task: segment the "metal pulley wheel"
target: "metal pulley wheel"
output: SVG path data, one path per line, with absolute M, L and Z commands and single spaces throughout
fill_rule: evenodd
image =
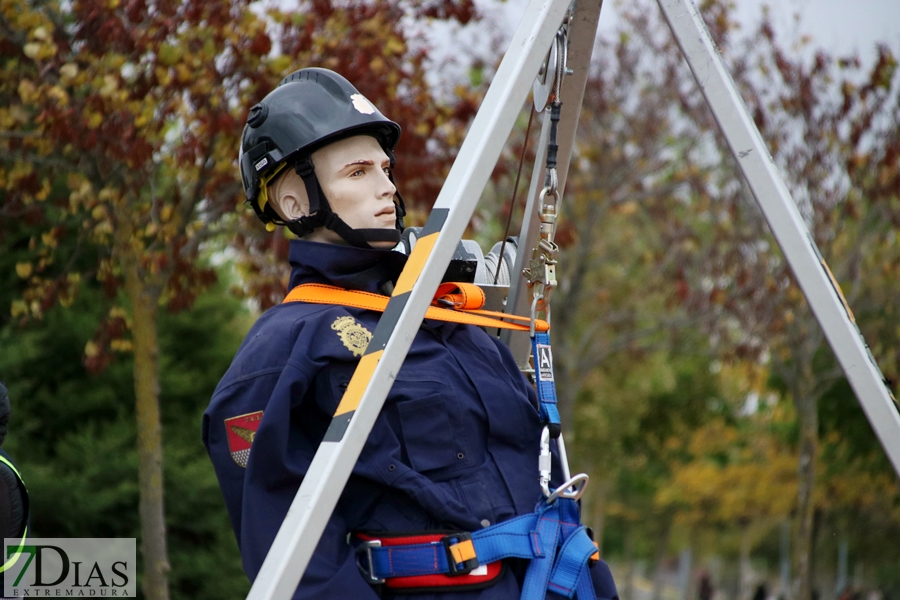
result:
M 540 112 L 544 110 L 549 102 L 551 94 L 555 88 L 557 54 L 557 42 L 555 38 L 550 49 L 541 66 L 537 76 L 533 84 L 533 99 L 535 111 Z
M 562 83 L 562 78 L 566 71 L 567 46 L 568 44 L 566 23 L 564 24 L 557 33 L 553 42 L 533 84 L 533 99 L 535 110 L 539 112 L 543 111 L 552 100 L 556 99 Z

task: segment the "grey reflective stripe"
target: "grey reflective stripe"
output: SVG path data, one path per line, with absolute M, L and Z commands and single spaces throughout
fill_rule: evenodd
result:
M 0 574 L 8 568 L 15 564 L 25 544 L 28 532 L 27 526 L 28 515 L 26 511 L 24 518 L 26 525 L 18 549 L 14 555 L 0 567 Z M 8 466 L 14 473 L 20 482 L 25 493 L 27 494 L 24 481 L 16 467 L 7 459 L 4 456 L 0 455 L 0 462 Z

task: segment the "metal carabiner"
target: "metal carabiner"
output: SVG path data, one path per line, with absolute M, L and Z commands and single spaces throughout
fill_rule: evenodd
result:
M 549 484 L 552 474 L 552 460 L 549 441 L 550 437 L 549 426 L 544 426 L 542 431 L 540 443 L 539 466 L 539 479 L 541 487 L 545 497 L 548 498 L 555 492 L 551 492 L 549 488 Z
M 582 495 L 589 479 L 588 475 L 584 473 L 580 473 L 569 479 L 548 496 L 546 500 L 548 505 L 560 497 L 566 499 L 578 500 Z M 568 488 L 573 488 L 570 492 Z

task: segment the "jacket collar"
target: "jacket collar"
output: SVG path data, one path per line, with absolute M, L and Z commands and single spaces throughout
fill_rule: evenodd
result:
M 290 289 L 304 283 L 324 283 L 347 289 L 378 292 L 382 285 L 388 281 L 395 282 L 406 263 L 407 255 L 390 250 L 365 249 L 342 245 L 322 243 L 300 239 L 290 241 L 289 259 L 292 269 L 290 280 Z

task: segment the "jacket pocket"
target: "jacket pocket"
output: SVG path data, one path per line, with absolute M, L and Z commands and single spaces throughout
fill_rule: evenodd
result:
M 439 393 L 397 403 L 401 433 L 410 465 L 415 470 L 423 474 L 448 467 L 461 466 L 466 462 L 461 440 L 454 439 L 453 430 L 445 399 Z

